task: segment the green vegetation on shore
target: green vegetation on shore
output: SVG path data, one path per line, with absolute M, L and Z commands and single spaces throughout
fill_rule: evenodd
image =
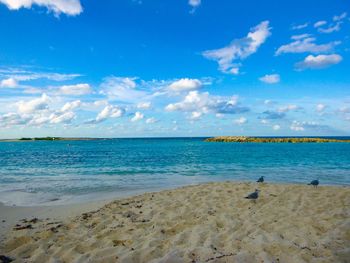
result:
M 67 137 L 32 137 L 34 138 L 26 137 L 22 137 L 24 138 L 16 139 L 0 139 L 0 142 L 19 142 L 38 141 L 78 141 L 97 140 L 107 140 L 104 138 L 81 138 L 75 137 L 71 138 Z
M 61 140 L 65 138 L 55 137 L 36 137 L 34 138 L 22 138 L 18 140 L 23 141 L 43 141 L 41 140 L 48 141 Z
M 215 137 L 206 139 L 205 141 L 208 142 L 226 142 L 247 143 L 301 143 L 319 143 L 340 142 L 345 142 L 350 143 L 350 140 L 335 139 L 329 138 L 324 138 L 302 137 L 259 137 L 237 136 L 218 136 L 220 137 Z

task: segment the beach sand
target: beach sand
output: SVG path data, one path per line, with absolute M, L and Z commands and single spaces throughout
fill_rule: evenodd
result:
M 45 219 L 44 214 L 30 222 L 20 222 L 17 228 L 30 227 L 19 230 L 11 230 L 0 244 L 0 254 L 13 258 L 17 262 L 166 262 L 170 263 L 187 262 L 350 262 L 350 187 L 321 186 L 317 188 L 305 185 L 289 185 L 224 182 L 222 183 L 211 183 L 140 195 L 108 203 L 96 210 L 73 217 Z M 261 190 L 259 198 L 256 202 L 243 198 L 256 188 Z M 4 207 L 0 207 L 0 214 L 4 212 Z
M 101 207 L 112 200 L 102 200 L 86 203 L 81 203 L 65 205 L 39 206 L 26 207 L 18 206 L 6 206 L 0 202 L 0 243 L 4 240 L 8 231 L 12 229 L 15 224 L 19 223 L 23 219 L 31 220 L 35 218 L 39 218 L 44 219 L 49 218 L 56 221 L 58 220 L 71 219 L 85 212 L 88 212 Z

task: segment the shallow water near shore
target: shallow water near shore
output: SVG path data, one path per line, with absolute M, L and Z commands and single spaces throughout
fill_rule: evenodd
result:
M 0 201 L 7 205 L 48 205 L 72 203 L 122 196 L 132 192 L 142 192 L 173 188 L 180 186 L 205 182 L 228 180 L 250 181 L 255 180 L 263 174 L 267 181 L 289 183 L 306 183 L 313 179 L 319 178 L 321 184 L 338 185 L 350 185 L 350 143 L 327 143 L 323 144 L 311 143 L 305 144 L 271 143 L 267 144 L 257 143 L 212 143 L 204 142 L 202 138 L 155 138 L 153 139 L 118 139 L 83 141 L 58 141 L 12 142 L 0 143 Z

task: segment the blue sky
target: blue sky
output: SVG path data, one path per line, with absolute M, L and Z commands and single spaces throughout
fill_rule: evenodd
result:
M 281 136 L 286 135 L 350 135 L 350 3 L 344 0 L 314 1 L 278 1 L 142 0 L 96 1 L 62 0 L 0 0 L 0 138 L 9 138 L 31 136 L 80 136 L 103 137 L 249 135 Z

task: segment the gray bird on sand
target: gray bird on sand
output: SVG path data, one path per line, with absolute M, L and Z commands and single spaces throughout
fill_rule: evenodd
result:
M 313 180 L 307 185 L 314 185 L 312 186 L 317 187 L 319 184 L 319 180 Z
M 262 176 L 255 182 L 262 183 L 264 182 L 264 176 Z
M 255 188 L 255 192 L 249 194 L 249 195 L 244 198 L 249 199 L 255 200 L 258 199 L 259 194 L 260 190 L 256 189 Z

